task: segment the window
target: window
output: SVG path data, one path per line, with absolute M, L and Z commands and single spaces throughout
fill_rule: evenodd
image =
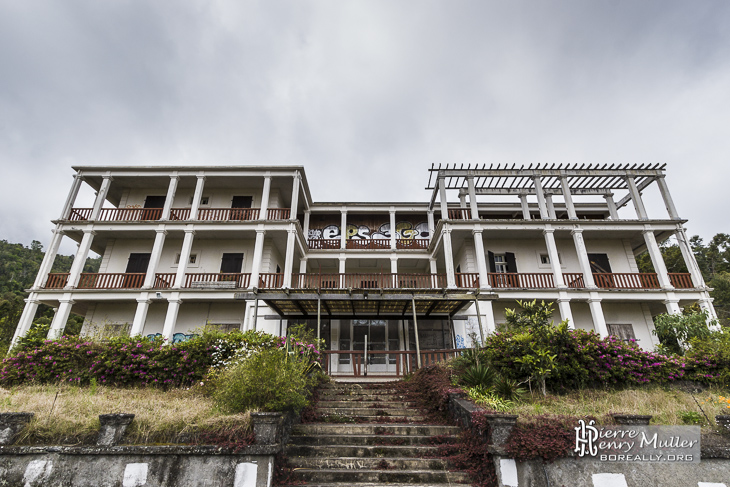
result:
M 549 254 L 545 253 L 540 253 L 539 256 L 539 266 L 543 268 L 548 267 L 550 267 L 551 261 L 550 263 L 550 258 Z M 559 257 L 559 261 L 562 267 L 562 255 L 559 254 L 558 257 Z
M 205 206 L 209 205 L 209 196 L 202 196 L 200 202 L 200 206 Z M 189 202 L 190 205 L 192 205 L 194 196 L 191 196 Z
M 210 323 L 205 325 L 205 329 L 209 331 L 215 331 L 223 333 L 228 333 L 240 330 L 241 326 L 239 323 L 227 324 Z
M 623 341 L 635 341 L 636 339 L 632 324 L 607 324 L 608 334 L 616 337 Z
M 494 257 L 495 272 L 500 273 L 508 273 L 508 265 L 506 260 L 506 256 L 503 254 L 495 254 Z
M 198 254 L 196 253 L 191 253 L 189 258 L 188 265 L 190 266 L 197 267 L 198 265 Z M 180 261 L 181 255 L 180 253 L 177 253 L 175 257 L 174 264 L 175 266 L 179 265 Z

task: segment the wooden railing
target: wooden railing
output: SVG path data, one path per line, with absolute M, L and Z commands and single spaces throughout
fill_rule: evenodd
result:
M 396 248 L 399 249 L 423 250 L 428 249 L 429 243 L 429 239 L 396 239 Z
M 81 273 L 77 289 L 122 289 L 141 288 L 145 278 L 145 273 Z
M 290 208 L 270 208 L 267 212 L 267 220 L 288 220 L 290 217 Z
M 186 273 L 185 287 L 188 288 L 193 287 L 193 284 L 198 282 L 202 283 L 225 282 L 235 282 L 235 288 L 248 288 L 250 283 L 250 273 Z
M 198 211 L 198 215 L 197 219 L 201 221 L 245 221 L 256 220 L 258 219 L 260 210 L 257 208 L 200 208 Z
M 478 273 L 456 273 L 455 278 L 457 287 L 462 288 L 479 288 L 479 277 Z
M 471 212 L 469 208 L 459 208 L 457 209 L 449 209 L 448 212 L 449 219 L 454 220 L 467 220 L 471 219 Z
M 152 221 L 161 219 L 163 208 L 102 208 L 97 219 L 99 221 Z
M 659 282 L 656 273 L 593 273 L 595 284 L 600 288 L 635 289 L 656 289 L 660 288 Z
M 70 221 L 83 221 L 89 219 L 93 210 L 92 208 L 73 208 L 70 213 L 69 218 Z
M 346 242 L 346 249 L 366 249 L 370 250 L 379 249 L 390 249 L 390 239 L 348 239 Z
M 347 368 L 352 369 L 347 371 L 337 370 L 338 375 L 364 376 L 367 369 L 367 376 L 387 375 L 392 376 L 401 376 L 418 369 L 416 352 L 403 350 L 393 351 L 367 351 L 367 357 L 368 367 L 364 364 L 366 355 L 364 351 L 338 350 L 321 351 L 322 360 L 321 364 L 325 373 L 330 374 L 333 360 L 337 365 L 338 369 Z M 441 350 L 421 350 L 421 365 L 424 367 L 448 360 L 459 355 L 464 350 L 450 349 Z M 381 369 L 385 367 L 387 370 L 375 370 L 374 366 Z M 340 359 L 345 359 L 346 363 L 340 363 Z
M 563 278 L 565 285 L 569 288 L 585 288 L 584 277 L 582 273 L 563 273 Z
M 175 221 L 184 221 L 189 219 L 191 210 L 190 208 L 172 208 L 170 214 L 170 220 Z
M 693 284 L 690 273 L 669 273 L 668 275 L 672 286 L 679 289 L 691 289 L 695 287 Z
M 341 245 L 341 241 L 339 238 L 335 239 L 320 239 L 322 238 L 314 239 L 309 238 L 307 242 L 309 248 L 313 250 L 330 249 L 340 249 Z
M 283 285 L 283 281 L 284 273 L 261 273 L 259 277 L 259 289 L 281 288 Z
M 46 283 L 44 288 L 49 289 L 60 289 L 64 288 L 67 284 L 68 278 L 71 273 L 49 273 Z
M 156 273 L 155 275 L 154 288 L 161 289 L 167 289 L 172 288 L 175 282 L 176 277 L 176 273 Z
M 398 288 L 427 289 L 433 288 L 442 289 L 447 287 L 447 280 L 445 274 L 405 274 L 399 273 L 397 276 Z
M 337 273 L 325 274 L 315 274 L 298 273 L 293 274 L 292 287 L 302 289 L 340 289 L 344 288 L 367 289 L 380 289 L 402 288 L 421 289 L 446 288 L 446 276 L 442 274 L 408 274 L 400 273 L 396 274 L 386 273 L 364 274 L 341 274 Z M 469 278 L 464 281 L 469 284 Z
M 554 288 L 553 273 L 489 273 L 490 285 L 494 288 L 520 288 L 539 289 Z

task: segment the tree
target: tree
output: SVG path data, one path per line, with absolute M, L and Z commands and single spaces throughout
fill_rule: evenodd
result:
M 667 314 L 663 314 L 659 315 L 654 318 L 654 334 L 660 339 L 662 352 L 674 354 L 683 355 L 686 345 L 692 339 L 700 339 L 707 338 L 712 333 L 707 323 L 708 319 L 708 315 L 706 311 L 695 308 L 687 310 L 685 313 Z
M 704 245 L 703 239 L 698 236 L 693 236 L 690 241 L 695 257 L 706 282 L 712 280 L 719 272 L 730 272 L 730 235 L 723 233 L 717 233 L 711 240 L 708 245 Z

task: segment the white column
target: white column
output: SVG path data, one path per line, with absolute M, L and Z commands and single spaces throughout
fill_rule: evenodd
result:
M 667 298 L 664 302 L 668 314 L 678 314 L 682 312 L 679 306 L 679 301 L 673 293 L 667 293 Z
M 437 262 L 435 258 L 430 258 L 429 261 L 429 266 L 431 274 L 437 274 Z
M 299 273 L 302 274 L 306 274 L 307 272 L 307 263 L 308 261 L 306 257 L 305 257 L 300 260 L 300 264 Z
M 78 194 L 82 181 L 82 177 L 80 173 L 77 173 L 74 177 L 73 183 L 68 195 L 59 219 L 62 220 L 68 220 L 70 217 L 70 213 L 72 209 Z
M 161 220 L 169 220 L 172 207 L 176 193 L 177 188 L 179 180 L 179 178 L 176 171 L 174 174 L 170 177 L 170 181 L 161 217 Z
M 654 234 L 652 230 L 644 230 L 643 233 L 647 248 L 650 257 L 658 278 L 660 286 L 665 289 L 674 289 L 669 278 L 666 266 L 659 247 L 656 241 Z
M 486 259 L 484 249 L 483 237 L 481 228 L 472 230 L 474 238 L 475 251 L 479 275 L 480 287 L 482 289 L 489 289 L 491 288 L 488 277 L 488 272 Z
M 132 325 L 130 332 L 130 336 L 142 335 L 148 312 L 151 301 L 148 294 L 143 292 L 137 300 L 137 306 Z
M 164 226 L 160 225 L 156 231 L 155 241 L 154 242 L 143 286 L 143 289 L 149 289 L 153 287 L 155 282 L 155 278 L 165 241 L 165 237 L 167 233 L 164 229 Z M 182 262 L 182 253 L 181 255 L 181 264 Z
M 252 263 L 252 268 L 250 286 L 257 289 L 259 286 L 259 278 L 261 270 L 263 255 L 264 239 L 266 231 L 263 229 L 263 225 L 261 225 L 257 230 Z
M 390 258 L 390 271 L 392 275 L 392 286 L 396 289 L 398 286 L 398 280 L 397 276 L 398 272 L 398 260 L 397 256 L 394 252 Z
M 696 288 L 702 288 L 706 287 L 701 271 L 697 263 L 683 227 L 678 224 L 675 235 L 686 266 L 691 276 L 693 283 Z
M 449 225 L 444 223 L 442 233 L 443 247 L 445 262 L 447 282 L 447 288 L 456 288 L 455 270 L 453 258 L 453 250 L 451 236 L 451 229 Z
M 591 314 L 594 325 L 594 329 L 602 339 L 608 336 L 608 331 L 604 315 L 602 309 L 601 300 L 596 292 L 592 292 L 588 301 Z
M 203 190 L 204 188 L 205 176 L 199 175 L 197 178 L 196 187 L 194 193 L 193 200 L 190 211 L 189 220 L 198 220 L 198 210 L 200 205 L 200 201 L 202 197 Z
M 438 179 L 440 199 L 441 219 L 444 220 L 448 220 L 448 205 L 446 197 L 446 192 L 445 181 L 442 177 Z
M 174 286 L 173 284 L 173 289 L 179 289 L 185 286 L 187 266 L 189 262 L 195 231 L 191 228 L 186 228 L 182 246 Z
M 460 191 L 459 193 L 459 197 L 460 207 L 462 208 L 466 208 L 467 206 L 466 198 L 466 194 Z
M 640 220 L 644 220 L 648 219 L 648 217 L 642 198 L 635 181 L 634 177 L 628 176 L 626 179 L 628 186 L 630 195 L 636 211 L 637 215 Z
M 585 288 L 594 289 L 598 287 L 595 284 L 589 258 L 588 259 L 587 250 L 582 233 L 584 231 L 580 228 L 574 228 L 571 232 L 576 250 L 584 282 Z
M 305 239 L 308 241 L 309 237 L 309 231 L 311 215 L 311 210 L 305 210 L 304 213 L 304 223 L 303 221 L 304 226 L 303 231 Z
M 470 203 L 471 212 L 471 216 L 474 221 L 479 219 L 477 199 L 476 198 L 476 194 L 474 178 L 470 177 L 468 180 L 469 199 Z
M 37 298 L 37 293 L 30 293 L 28 298 L 25 301 L 25 306 L 16 329 L 11 344 L 11 348 L 15 346 L 20 338 L 26 335 L 32 324 L 39 305 L 40 304 Z
M 301 175 L 297 172 L 293 179 L 293 186 L 291 200 L 291 206 L 290 219 L 295 220 L 297 216 L 299 195 L 300 189 L 300 185 Z
M 345 254 L 340 254 L 339 259 L 339 266 L 338 271 L 340 275 L 340 288 L 345 288 L 345 276 L 344 276 L 346 272 L 346 258 Z
M 86 262 L 90 248 L 92 244 L 95 232 L 91 230 L 84 230 L 84 234 L 75 256 L 70 270 L 70 274 L 65 289 L 71 289 L 77 287 L 81 273 Z
M 51 242 L 46 251 L 38 272 L 36 279 L 33 285 L 33 289 L 37 289 L 43 287 L 47 279 L 48 274 L 51 272 L 61 242 L 63 238 L 64 234 L 60 229 L 59 225 L 53 231 Z
M 340 229 L 341 233 L 340 246 L 341 249 L 346 249 L 347 227 L 347 209 L 341 209 L 341 222 Z
M 433 241 L 434 233 L 435 229 L 434 214 L 433 210 L 429 210 L 427 213 L 427 219 L 429 231 L 429 239 Z
M 721 327 L 717 324 L 712 324 L 715 319 L 716 321 L 718 317 L 712 304 L 712 299 L 706 291 L 702 293 L 703 298 L 699 300 L 699 304 L 701 309 L 707 312 L 707 323 L 711 330 L 716 331 L 720 331 Z
M 168 300 L 168 306 L 162 332 L 163 338 L 167 339 L 167 344 L 172 344 L 173 337 L 175 330 L 177 318 L 182 301 L 179 297 L 179 293 L 174 293 Z
M 604 199 L 606 200 L 607 207 L 609 211 L 610 218 L 613 220 L 619 220 L 618 210 L 615 202 L 613 198 L 613 193 L 609 193 L 604 195 Z
M 557 219 L 557 217 L 554 205 L 553 198 L 551 193 L 546 193 L 545 196 L 546 203 L 549 217 L 552 219 Z
M 575 329 L 575 325 L 572 313 L 570 304 L 570 300 L 567 292 L 561 291 L 558 300 L 558 306 L 562 322 L 563 321 L 568 320 L 568 329 Z
M 103 180 L 100 189 L 97 193 L 91 215 L 89 219 L 93 221 L 97 219 L 104 203 L 110 187 L 111 182 L 113 178 L 107 175 L 103 176 Z
M 287 238 L 287 245 L 286 249 L 284 270 L 283 283 L 283 288 L 290 288 L 292 279 L 294 254 L 295 248 L 296 230 L 292 222 L 288 231 Z
M 264 183 L 262 192 L 262 196 L 260 208 L 259 219 L 262 220 L 266 220 L 268 216 L 268 208 L 270 195 L 271 181 L 271 176 L 267 175 L 264 179 Z
M 565 203 L 569 218 L 573 220 L 578 219 L 569 185 L 567 177 L 561 177 L 560 179 Z
M 564 288 L 565 286 L 563 278 L 561 265 L 557 248 L 554 236 L 554 228 L 545 228 L 543 232 L 550 261 L 551 268 L 554 276 L 554 282 L 557 288 Z
M 660 192 L 664 201 L 665 206 L 668 212 L 669 218 L 675 220 L 679 220 L 680 218 L 677 211 L 670 193 L 664 176 L 662 175 L 657 178 L 656 180 L 658 184 Z
M 56 339 L 62 336 L 74 302 L 71 298 L 70 293 L 66 293 L 59 301 L 59 306 L 56 311 L 47 336 L 48 339 Z
M 542 187 L 541 180 L 539 176 L 533 178 L 538 203 L 541 219 L 548 219 L 549 215 L 545 197 Z
M 477 311 L 482 317 L 482 321 L 484 325 L 485 329 L 484 331 L 487 336 L 494 333 L 496 329 L 496 324 L 494 316 L 493 307 L 492 301 L 488 300 L 482 301 L 477 299 Z
M 523 219 L 528 220 L 532 219 L 531 218 L 528 201 L 527 198 L 528 195 L 525 193 L 521 193 L 519 196 L 520 200 L 523 217 Z
M 396 249 L 396 212 L 394 207 L 391 207 L 390 210 L 390 248 L 394 250 Z

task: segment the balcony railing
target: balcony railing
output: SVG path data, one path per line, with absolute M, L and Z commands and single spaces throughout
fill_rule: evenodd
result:
M 456 283 L 457 287 L 462 288 L 479 288 L 479 277 L 478 273 L 456 273 L 455 275 Z
M 449 209 L 448 212 L 449 219 L 454 220 L 467 220 L 471 219 L 471 212 L 469 208 L 459 208 L 457 209 Z
M 67 284 L 68 278 L 71 273 L 49 273 L 46 283 L 44 288 L 49 289 L 60 289 L 64 288 Z
M 384 249 L 390 249 L 390 239 L 348 239 L 346 242 L 346 249 L 365 249 L 369 250 Z
M 491 287 L 496 288 L 516 288 L 539 289 L 554 288 L 553 273 L 488 273 Z
M 396 239 L 396 248 L 399 249 L 422 250 L 428 249 L 429 243 L 429 239 Z
M 93 210 L 92 208 L 73 208 L 70 213 L 69 218 L 70 221 L 84 221 L 89 219 Z
M 309 248 L 313 250 L 334 249 L 340 249 L 341 245 L 341 241 L 339 238 L 335 239 L 323 239 L 319 238 L 315 239 L 310 238 L 307 242 Z
M 186 273 L 185 288 L 198 287 L 215 287 L 215 285 L 210 283 L 231 283 L 230 286 L 237 288 L 249 288 L 251 273 Z
M 695 287 L 692 281 L 690 273 L 668 273 L 671 285 L 676 288 L 681 289 L 691 289 Z
M 258 220 L 260 211 L 258 208 L 202 208 L 198 210 L 198 220 L 203 221 L 243 221 Z
M 77 289 L 126 289 L 141 288 L 145 278 L 145 273 L 81 273 Z
M 582 273 L 563 273 L 563 279 L 566 286 L 570 288 L 585 288 L 584 277 Z
M 102 208 L 99 214 L 97 221 L 152 221 L 161 219 L 163 208 Z M 260 219 L 260 208 L 199 208 L 197 217 L 198 221 L 251 221 Z M 90 220 L 92 208 L 72 208 L 69 217 L 69 221 L 81 221 Z M 288 220 L 290 216 L 290 208 L 272 208 L 267 210 L 267 220 Z M 189 220 L 191 208 L 171 208 L 169 220 L 180 221 Z
M 259 277 L 259 288 L 263 289 L 272 288 L 281 288 L 283 285 L 283 281 L 284 273 L 261 273 Z
M 176 277 L 176 273 L 156 273 L 155 275 L 154 288 L 161 289 L 168 289 L 173 287 L 175 282 Z
M 595 283 L 599 288 L 614 289 L 659 289 L 660 285 L 656 273 L 593 273 Z
M 445 288 L 447 283 L 445 274 L 406 274 L 400 273 L 396 274 L 384 273 L 362 274 L 345 274 L 333 273 L 331 274 L 293 274 L 292 287 L 302 289 L 345 289 L 349 288 L 360 289 L 382 289 L 405 288 L 418 289 Z M 470 280 L 466 278 L 462 281 L 467 284 Z
M 270 208 L 267 212 L 267 220 L 288 220 L 290 217 L 290 208 Z

